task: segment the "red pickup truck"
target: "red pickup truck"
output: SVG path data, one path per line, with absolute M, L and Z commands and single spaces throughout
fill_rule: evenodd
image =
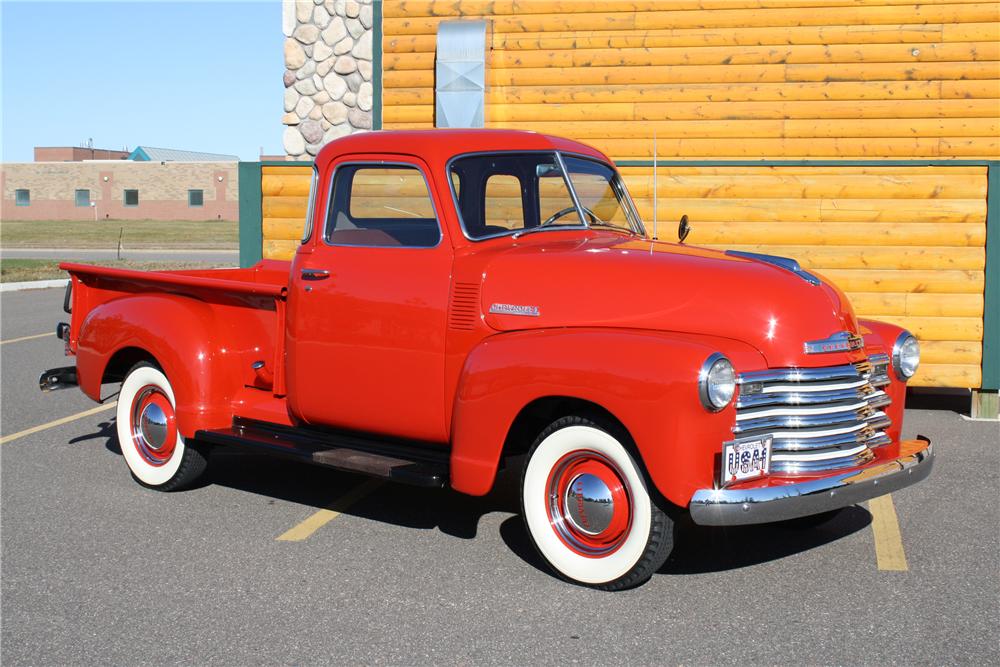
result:
M 556 573 L 576 583 L 614 591 L 641 583 L 660 567 L 672 548 L 673 524 L 685 512 L 697 524 L 723 526 L 815 517 L 912 484 L 928 475 L 934 458 L 927 439 L 900 440 L 906 383 L 920 363 L 916 338 L 892 324 L 857 319 L 842 291 L 789 259 L 741 252 L 720 252 L 650 239 L 612 161 L 591 146 L 527 131 L 371 132 L 336 140 L 317 155 L 305 232 L 292 262 L 263 261 L 251 268 L 147 273 L 71 264 L 70 321 L 57 329 L 77 365 L 42 374 L 43 389 L 75 384 L 99 402 L 102 383 L 121 381 L 116 432 L 133 477 L 148 487 L 171 491 L 189 484 L 206 468 L 206 446 L 248 446 L 330 467 L 474 495 L 488 494 L 500 466 L 520 461 L 523 517 L 537 549 Z

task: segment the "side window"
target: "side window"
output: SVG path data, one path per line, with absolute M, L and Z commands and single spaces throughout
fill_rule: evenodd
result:
M 521 183 L 516 176 L 504 174 L 494 174 L 487 179 L 485 190 L 485 222 L 487 232 L 501 232 L 510 230 L 521 229 L 525 227 Z
M 387 247 L 432 247 L 438 244 L 441 234 L 426 180 L 422 172 L 415 167 L 400 165 L 345 165 L 338 168 L 335 174 L 326 226 L 326 241 L 335 245 Z
M 188 203 L 189 207 L 202 207 L 204 204 L 204 191 L 200 189 L 188 189 Z
M 80 207 L 90 207 L 90 193 L 89 189 L 75 189 L 75 206 Z
M 125 189 L 123 196 L 123 204 L 127 207 L 135 207 L 139 205 L 139 189 Z
M 15 189 L 15 206 L 30 206 L 30 190 L 26 189 Z

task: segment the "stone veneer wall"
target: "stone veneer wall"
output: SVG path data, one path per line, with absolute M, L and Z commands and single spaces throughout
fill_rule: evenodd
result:
M 324 144 L 350 133 L 369 130 L 372 126 L 373 86 L 373 0 L 283 0 L 282 22 L 285 38 L 284 109 L 283 123 L 286 127 L 283 136 L 284 150 L 290 159 L 311 160 Z

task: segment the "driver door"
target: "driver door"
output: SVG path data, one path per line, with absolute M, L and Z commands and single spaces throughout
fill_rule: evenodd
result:
M 328 203 L 323 227 L 316 230 L 313 250 L 297 255 L 291 283 L 287 332 L 289 404 L 294 414 L 307 423 L 405 438 L 444 442 L 447 438 L 444 404 L 444 363 L 446 315 L 453 252 L 436 212 L 442 209 L 430 184 L 428 167 L 416 157 L 345 156 L 336 165 L 327 186 Z

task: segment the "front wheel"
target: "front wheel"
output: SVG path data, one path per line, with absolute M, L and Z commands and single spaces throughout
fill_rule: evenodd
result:
M 177 490 L 193 484 L 204 472 L 208 463 L 202 452 L 188 444 L 177 428 L 175 412 L 175 399 L 172 387 L 163 372 L 148 362 L 140 362 L 129 371 L 121 387 L 117 407 L 117 433 L 122 454 L 134 478 L 145 486 L 165 491 Z
M 667 560 L 673 544 L 673 522 L 652 497 L 639 467 L 624 445 L 628 438 L 620 429 L 579 416 L 560 418 L 543 431 L 532 446 L 523 475 L 521 489 L 522 509 L 528 531 L 539 553 L 557 574 L 576 583 L 605 590 L 621 590 L 645 582 Z

